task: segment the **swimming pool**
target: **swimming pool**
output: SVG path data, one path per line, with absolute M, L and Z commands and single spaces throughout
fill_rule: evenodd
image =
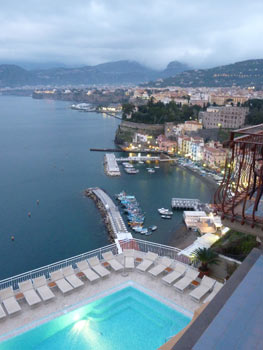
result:
M 177 333 L 182 329 L 190 322 L 191 318 L 175 309 L 168 306 L 154 298 L 131 286 L 128 286 L 114 293 L 97 300 L 68 313 L 65 310 L 65 314 L 4 342 L 0 343 L 0 350 L 70 350 L 138 350 L 142 349 L 155 350 L 165 342 L 171 336 Z

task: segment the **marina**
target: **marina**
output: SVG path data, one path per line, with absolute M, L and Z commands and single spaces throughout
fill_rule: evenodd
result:
M 123 212 L 127 215 L 128 226 L 129 225 L 135 233 L 139 233 L 142 235 L 147 235 L 145 236 L 151 235 L 153 231 L 157 230 L 157 226 L 155 225 L 148 227 L 150 228 L 143 227 L 145 219 L 145 215 L 139 205 L 134 195 L 127 195 L 123 190 L 122 192 L 116 195 L 117 200 L 118 200 L 123 208 Z

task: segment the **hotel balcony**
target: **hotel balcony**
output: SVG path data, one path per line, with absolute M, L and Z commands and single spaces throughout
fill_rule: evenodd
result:
M 263 200 L 262 196 L 263 192 L 263 124 L 236 130 L 230 133 L 230 139 L 226 145 L 229 149 L 228 155 L 226 161 L 224 173 L 224 178 L 221 184 L 217 190 L 214 197 L 214 202 L 216 211 L 221 214 L 224 225 L 236 230 L 246 233 L 252 234 L 263 238 Z

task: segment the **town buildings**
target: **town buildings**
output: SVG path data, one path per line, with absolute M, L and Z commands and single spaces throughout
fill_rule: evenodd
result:
M 204 146 L 203 159 L 204 163 L 211 168 L 222 167 L 225 165 L 226 156 L 227 152 L 226 149 L 223 149 L 221 144 L 214 142 L 210 142 Z
M 199 112 L 199 121 L 202 121 L 204 128 L 209 129 L 220 128 L 220 127 L 224 128 L 233 129 L 243 126 L 245 122 L 245 118 L 248 113 L 248 108 L 244 107 L 238 107 L 230 105 L 219 107 L 210 107 L 205 111 Z

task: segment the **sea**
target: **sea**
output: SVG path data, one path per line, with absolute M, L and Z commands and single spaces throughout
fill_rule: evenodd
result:
M 89 148 L 115 148 L 114 141 L 115 132 L 121 120 L 104 114 L 79 112 L 70 108 L 71 102 L 47 100 L 37 100 L 30 97 L 6 96 L 1 95 L 0 100 L 0 266 L 0 280 L 109 244 L 109 238 L 100 214 L 93 201 L 82 194 L 86 188 L 97 186 L 107 191 L 112 197 L 123 190 L 128 194 L 135 195 L 146 217 L 145 226 L 157 225 L 158 229 L 150 236 L 133 235 L 138 238 L 169 245 L 173 239 L 177 229 L 182 223 L 182 211 L 175 212 L 171 220 L 162 220 L 156 209 L 163 207 L 170 208 L 171 197 L 199 198 L 202 202 L 210 202 L 212 193 L 205 183 L 185 170 L 163 162 L 153 175 L 147 172 L 148 164 L 135 165 L 139 170 L 138 175 L 129 175 L 122 171 L 121 177 L 107 177 L 103 171 L 103 152 L 91 152 Z

